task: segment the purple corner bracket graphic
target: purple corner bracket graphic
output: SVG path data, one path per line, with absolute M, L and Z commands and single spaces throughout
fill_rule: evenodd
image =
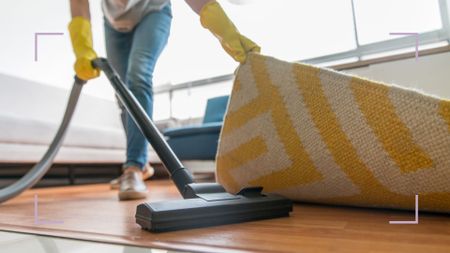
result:
M 397 35 L 401 36 L 405 35 L 410 36 L 415 36 L 415 60 L 417 61 L 419 57 L 419 33 L 407 32 L 392 32 L 394 33 L 390 33 L 390 35 Z
M 38 59 L 38 40 L 39 36 L 45 36 L 60 35 L 64 35 L 64 33 L 59 32 L 39 32 L 34 34 L 34 59 L 37 63 Z
M 34 221 L 35 225 L 52 224 L 60 224 L 64 223 L 63 221 L 53 220 L 41 220 L 39 219 L 38 206 L 38 196 L 36 193 L 34 196 Z
M 389 221 L 389 224 L 419 224 L 418 201 L 418 194 L 416 194 L 415 197 L 415 220 L 413 221 Z

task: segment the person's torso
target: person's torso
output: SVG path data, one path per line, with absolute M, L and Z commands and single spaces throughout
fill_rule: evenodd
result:
M 114 29 L 125 32 L 132 30 L 136 24 L 140 22 L 143 17 L 150 12 L 154 11 L 158 11 L 162 9 L 167 4 L 171 1 L 169 0 L 102 0 L 102 9 L 105 16 Z

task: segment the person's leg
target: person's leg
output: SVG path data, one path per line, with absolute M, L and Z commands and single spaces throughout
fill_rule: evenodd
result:
M 160 11 L 147 14 L 135 28 L 133 34 L 133 39 L 126 74 L 127 85 L 149 116 L 152 117 L 153 105 L 152 79 L 156 62 L 167 43 L 170 31 L 172 17 L 171 6 L 168 5 Z M 140 169 L 144 168 L 148 161 L 148 143 L 136 125 L 127 113 L 126 119 L 127 137 L 127 160 L 125 166 L 136 167 Z
M 108 60 L 113 67 L 118 73 L 122 80 L 126 83 L 126 72 L 128 68 L 128 61 L 131 49 L 133 37 L 133 32 L 124 33 L 116 31 L 109 23 L 105 18 L 104 23 L 105 40 L 106 50 Z M 117 99 L 118 104 L 121 111 L 121 119 L 126 135 L 127 135 L 126 115 L 126 111 L 124 107 L 121 102 Z M 120 186 L 121 176 L 110 181 L 110 185 L 112 189 L 119 189 Z M 153 168 L 147 167 L 143 176 L 143 179 L 146 179 L 150 177 L 154 174 Z
M 105 41 L 107 57 L 110 63 L 118 73 L 122 80 L 126 83 L 126 74 L 128 67 L 128 61 L 131 49 L 133 37 L 133 32 L 123 33 L 124 32 L 119 32 L 112 28 L 112 27 L 106 19 L 104 21 Z M 126 117 L 126 110 L 122 104 L 119 100 L 117 100 L 119 107 L 121 110 L 121 120 L 126 134 L 127 136 Z M 142 177 L 146 179 L 150 177 L 154 174 L 154 169 L 149 166 L 147 166 Z M 112 189 L 119 189 L 120 183 L 120 177 L 110 180 L 110 185 Z
M 128 61 L 131 49 L 133 37 L 133 33 L 131 32 L 125 33 L 116 31 L 109 23 L 105 18 L 104 23 L 105 41 L 106 51 L 108 60 L 113 67 L 117 72 L 122 80 L 126 83 L 126 72 L 128 68 Z M 119 100 L 118 103 L 121 110 L 121 118 L 124 129 L 126 134 L 127 130 L 126 123 L 126 112 L 123 106 Z
M 170 4 L 160 11 L 147 14 L 135 28 L 133 31 L 133 39 L 128 61 L 128 67 L 126 73 L 126 78 L 127 86 L 150 117 L 152 117 L 153 103 L 152 81 L 154 69 L 157 61 L 167 42 L 170 30 L 172 16 Z M 120 182 L 119 199 L 124 200 L 131 199 L 146 198 L 147 187 L 142 180 L 142 172 L 148 165 L 148 143 L 128 113 L 125 116 L 125 121 L 127 132 L 127 160 L 124 166 L 124 173 L 121 178 Z

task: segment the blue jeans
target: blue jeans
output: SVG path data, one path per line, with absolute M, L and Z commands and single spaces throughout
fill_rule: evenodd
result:
M 170 3 L 161 10 L 147 14 L 133 30 L 125 33 L 114 30 L 105 18 L 105 36 L 107 56 L 111 64 L 115 69 L 150 117 L 152 117 L 153 109 L 153 101 L 152 82 L 153 74 L 156 62 L 167 43 L 170 31 L 172 18 L 172 13 Z M 148 161 L 148 142 L 125 109 L 119 102 L 121 110 L 121 118 L 126 134 L 127 144 L 126 161 L 123 167 L 134 166 L 143 169 Z

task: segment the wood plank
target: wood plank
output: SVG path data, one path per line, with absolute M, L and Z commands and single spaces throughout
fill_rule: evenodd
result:
M 326 206 L 307 204 L 296 204 L 291 217 L 206 228 L 155 234 L 140 229 L 134 220 L 135 206 L 143 201 L 134 201 L 118 202 L 116 191 L 111 191 L 108 185 L 90 185 L 29 190 L 17 198 L 0 206 L 0 230 L 5 230 L 95 241 L 148 247 L 205 252 L 409 252 L 450 252 L 450 215 L 420 213 L 420 225 L 389 225 L 388 220 L 412 220 L 414 214 L 410 212 L 356 208 Z M 147 200 L 154 201 L 180 198 L 175 188 L 169 181 L 156 180 L 149 183 L 151 191 Z M 34 225 L 33 200 L 34 194 L 38 194 L 40 219 L 53 220 L 62 220 L 63 224 Z

